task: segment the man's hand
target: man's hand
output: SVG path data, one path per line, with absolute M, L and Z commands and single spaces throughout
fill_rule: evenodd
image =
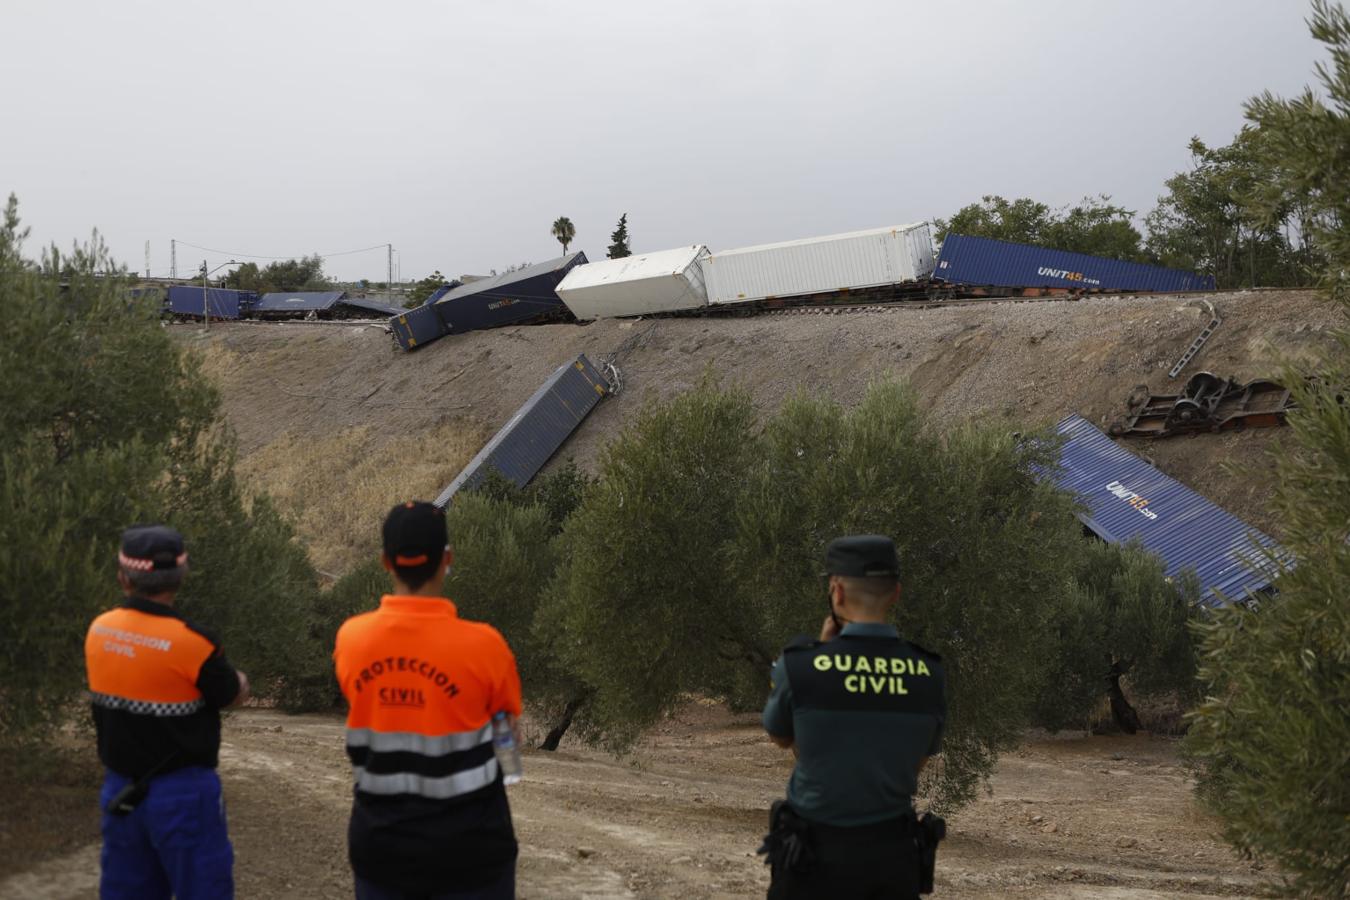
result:
M 821 642 L 830 641 L 839 635 L 840 631 L 840 627 L 834 615 L 831 614 L 826 616 L 821 628 L 820 637 Z
M 250 696 L 250 690 L 248 678 L 242 671 L 235 669 L 239 682 L 239 691 L 234 699 L 229 705 L 230 707 L 241 706 Z

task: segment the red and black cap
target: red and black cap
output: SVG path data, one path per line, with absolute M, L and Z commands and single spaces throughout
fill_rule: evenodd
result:
M 409 501 L 393 508 L 386 518 L 383 528 L 383 549 L 390 562 L 397 568 L 413 568 L 427 565 L 440 560 L 448 543 L 448 534 L 444 512 L 430 503 L 419 501 Z
M 826 552 L 826 574 L 855 577 L 878 577 L 899 578 L 898 555 L 893 541 L 888 537 L 881 535 L 855 535 L 837 538 L 828 545 Z
M 175 529 L 160 525 L 135 525 L 123 531 L 118 561 L 124 569 L 146 572 L 179 568 L 187 563 L 187 555 L 182 535 Z

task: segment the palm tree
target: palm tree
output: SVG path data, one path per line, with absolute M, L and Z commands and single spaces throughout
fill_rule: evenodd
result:
M 566 255 L 568 247 L 575 236 L 575 228 L 570 219 L 564 216 L 559 218 L 553 223 L 551 231 L 553 235 L 563 246 L 564 255 Z

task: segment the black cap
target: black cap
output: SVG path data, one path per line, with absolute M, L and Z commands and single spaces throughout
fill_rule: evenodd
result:
M 135 525 L 123 531 L 118 563 L 124 568 L 139 571 L 145 571 L 174 569 L 186 565 L 187 557 L 183 536 L 173 528 L 160 525 Z
M 899 564 L 895 545 L 891 539 L 882 535 L 855 535 L 837 538 L 828 545 L 826 552 L 826 574 L 855 577 L 882 577 L 899 578 Z
M 447 527 L 443 511 L 429 503 L 421 501 L 409 501 L 393 508 L 386 518 L 383 528 L 383 548 L 386 555 L 396 568 L 415 568 L 439 561 L 448 542 Z

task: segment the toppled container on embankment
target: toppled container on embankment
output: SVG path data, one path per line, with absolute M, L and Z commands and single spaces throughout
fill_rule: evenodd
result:
M 915 223 L 735 249 L 714 253 L 701 260 L 709 305 L 744 303 L 856 291 L 922 281 L 930 276 L 935 262 L 929 224 Z
M 473 281 L 454 288 L 434 304 L 447 327 L 449 334 L 459 334 L 483 329 L 565 316 L 566 308 L 556 292 L 557 287 L 573 267 L 586 264 L 585 252 L 578 251 L 562 257 L 531 265 L 515 271 Z
M 932 276 L 934 281 L 974 288 L 1012 288 L 998 293 L 1076 292 L 1083 291 L 1194 292 L 1215 290 L 1215 278 L 1192 272 L 986 238 L 949 234 L 943 241 Z
M 445 508 L 460 490 L 475 488 L 494 469 L 519 487 L 524 487 L 548 461 L 587 416 L 609 392 L 608 382 L 584 354 L 558 368 L 481 450 L 434 501 L 435 506 Z
M 684 247 L 595 262 L 573 268 L 557 287 L 557 294 L 576 318 L 582 320 L 612 317 L 637 316 L 694 309 L 706 306 L 708 301 L 700 262 L 710 254 L 704 244 Z
M 1079 516 L 1085 527 L 1101 539 L 1117 545 L 1135 541 L 1162 560 L 1167 577 L 1175 577 L 1192 568 L 1199 579 L 1202 604 L 1218 605 L 1224 601 L 1241 601 L 1271 589 L 1278 570 L 1262 551 L 1286 558 L 1273 539 L 1156 468 L 1116 442 L 1079 415 L 1071 415 L 1058 422 L 1057 431 L 1064 439 L 1059 468 L 1047 476 L 1059 487 L 1076 495 L 1084 507 Z

